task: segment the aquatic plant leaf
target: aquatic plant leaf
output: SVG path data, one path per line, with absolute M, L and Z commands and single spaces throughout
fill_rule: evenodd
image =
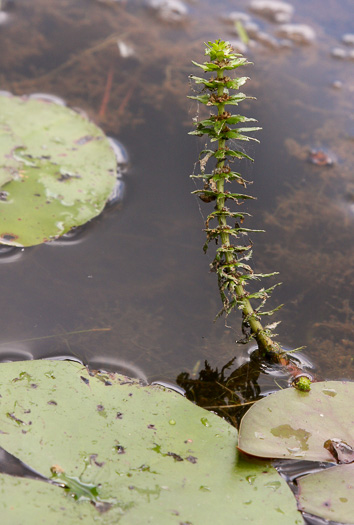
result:
M 299 508 L 303 511 L 321 517 L 327 520 L 353 524 L 354 508 L 354 464 L 349 464 L 323 470 L 314 474 L 310 474 L 301 478 L 298 480 L 299 492 L 298 496 Z
M 51 240 L 65 233 L 73 227 L 81 225 L 93 218 L 101 212 L 114 187 L 116 180 L 116 160 L 115 155 L 104 133 L 96 126 L 71 109 L 48 102 L 13 96 L 0 96 L 0 243 L 16 246 L 31 246 Z
M 14 524 L 39 525 L 60 525 L 64 523 L 68 525 L 76 525 L 80 523 L 90 524 L 95 523 L 107 525 L 118 524 L 121 516 L 121 509 L 124 511 L 124 505 L 120 508 L 118 504 L 107 511 L 99 514 L 99 510 L 88 502 L 78 503 L 69 494 L 65 494 L 63 490 L 53 485 L 35 480 L 0 474 L 0 491 L 2 495 L 0 503 L 0 510 L 3 517 L 3 523 Z
M 332 462 L 336 461 L 345 462 L 335 458 L 341 456 L 335 449 L 345 448 L 354 449 L 354 406 L 353 402 L 354 394 L 354 382 L 327 381 L 312 384 L 310 392 L 301 392 L 293 388 L 282 390 L 259 401 L 248 411 L 241 422 L 238 447 L 244 452 L 255 456 L 271 458 L 285 458 Z
M 0 503 L 1 518 L 4 523 L 25 523 L 29 525 L 41 523 L 76 525 L 80 522 L 137 525 L 144 523 L 178 524 L 251 523 L 258 524 L 261 512 L 263 525 L 303 524 L 302 517 L 296 509 L 295 500 L 286 484 L 272 467 L 263 461 L 245 460 L 238 455 L 235 445 L 237 431 L 222 419 L 196 406 L 177 393 L 157 386 L 142 386 L 139 382 L 120 375 L 90 372 L 78 363 L 41 360 L 0 364 L 0 446 L 44 476 L 63 483 L 65 488 L 43 482 L 0 475 L 0 488 L 6 496 Z

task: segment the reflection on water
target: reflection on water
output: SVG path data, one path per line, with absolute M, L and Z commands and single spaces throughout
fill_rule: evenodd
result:
M 299 374 L 308 376 L 313 379 L 312 369 L 313 365 L 307 358 L 299 353 L 296 357 L 292 357 L 286 367 L 278 363 L 266 363 L 256 347 L 250 350 L 248 358 L 239 359 L 233 358 L 219 369 L 212 367 L 206 360 L 203 368 L 194 373 L 182 372 L 177 376 L 177 384 L 184 389 L 186 397 L 200 406 L 215 412 L 238 428 L 242 417 L 252 404 L 266 395 L 273 393 L 281 388 L 285 388 L 292 384 Z
M 259 198 L 244 208 L 254 216 L 246 227 L 266 227 L 267 233 L 254 238 L 254 265 L 257 271 L 280 271 L 283 284 L 273 295 L 274 305 L 285 302 L 286 306 L 279 314 L 279 340 L 288 347 L 307 345 L 306 353 L 317 366 L 317 375 L 334 379 L 354 377 L 352 330 L 354 316 L 350 296 L 353 215 L 350 165 L 353 159 L 353 124 L 349 117 L 353 85 L 350 79 L 350 61 L 337 59 L 330 54 L 335 46 L 351 49 L 341 38 L 350 31 L 350 1 L 292 2 L 291 23 L 310 27 L 316 37 L 306 44 L 291 36 L 271 16 L 249 10 L 247 0 L 186 4 L 188 12 L 171 24 L 140 0 L 125 3 L 78 0 L 18 2 L 0 32 L 0 88 L 16 94 L 49 93 L 80 109 L 127 148 L 131 162 L 124 176 L 127 191 L 120 202 L 95 220 L 80 235 L 45 246 L 0 255 L 0 264 L 2 319 L 0 352 L 7 360 L 11 341 L 27 340 L 23 358 L 68 355 L 88 363 L 127 363 L 145 377 L 173 382 L 182 369 L 190 376 L 200 362 L 208 361 L 212 369 L 221 368 L 235 357 L 241 367 L 248 359 L 247 348 L 237 346 L 239 319 L 227 319 L 231 329 L 213 320 L 220 307 L 215 275 L 208 274 L 211 256 L 203 256 L 203 218 L 211 210 L 201 207 L 189 193 L 195 188 L 188 177 L 203 145 L 187 134 L 198 108 L 185 99 L 189 91 L 188 74 L 196 73 L 189 60 L 200 60 L 204 41 L 219 37 L 237 41 L 239 36 L 229 14 L 234 11 L 248 15 L 250 43 L 246 55 L 255 63 L 244 73 L 251 77 L 246 92 L 259 100 L 243 105 L 245 115 L 256 117 L 263 128 L 260 145 L 248 151 L 255 159 L 254 166 L 240 163 L 240 172 L 255 181 L 251 192 Z M 308 162 L 311 150 L 333 153 L 333 164 Z M 273 377 L 272 384 L 260 385 L 262 392 L 277 388 Z M 125 150 L 121 150 L 122 162 L 128 161 Z

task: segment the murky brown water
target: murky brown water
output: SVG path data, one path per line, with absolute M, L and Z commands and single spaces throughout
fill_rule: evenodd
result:
M 99 2 L 95 0 L 59 0 L 55 2 L 18 0 L 8 4 L 9 21 L 0 27 L 0 88 L 18 94 L 46 91 L 64 98 L 70 106 L 83 108 L 105 132 L 121 141 L 129 151 L 130 165 L 125 176 L 127 194 L 121 206 L 111 208 L 91 224 L 77 243 L 43 245 L 26 250 L 18 259 L 0 258 L 1 300 L 1 356 L 35 357 L 73 354 L 86 363 L 107 363 L 119 368 L 122 362 L 141 370 L 148 378 L 174 381 L 180 370 L 191 370 L 206 359 L 214 366 L 220 366 L 236 355 L 242 363 L 246 348 L 237 346 L 239 319 L 227 319 L 233 329 L 225 328 L 223 320 L 212 323 L 220 305 L 215 275 L 208 273 L 212 255 L 203 255 L 203 218 L 208 209 L 189 194 L 195 188 L 189 177 L 202 145 L 187 134 L 197 107 L 185 98 L 190 91 L 188 75 L 195 72 L 190 59 L 201 59 L 204 40 L 219 38 L 235 39 L 232 29 L 218 15 L 238 10 L 248 12 L 246 1 L 187 4 L 191 14 L 181 23 L 164 23 L 142 2 Z M 350 1 L 296 2 L 293 22 L 308 24 L 316 33 L 315 43 L 279 49 L 259 44 L 246 53 L 255 64 L 245 73 L 252 77 L 245 92 L 259 99 L 243 106 L 240 112 L 257 118 L 264 130 L 258 135 L 262 143 L 247 150 L 256 159 L 253 166 L 241 162 L 240 171 L 255 182 L 250 189 L 259 199 L 246 207 L 254 217 L 248 224 L 268 231 L 254 238 L 254 268 L 261 271 L 279 270 L 284 284 L 274 292 L 272 303 L 287 303 L 276 319 L 281 320 L 278 339 L 285 347 L 307 346 L 306 354 L 316 366 L 319 377 L 354 379 L 353 350 L 353 306 L 351 300 L 354 204 L 352 175 L 354 130 L 350 112 L 353 97 L 352 60 L 332 58 L 331 49 L 339 45 L 342 34 L 350 32 Z M 326 150 L 334 159 L 333 166 L 317 166 L 308 161 L 310 149 Z M 274 35 L 277 25 L 252 15 L 265 31 Z M 124 58 L 124 46 L 118 49 L 117 41 L 132 47 L 134 54 Z M 104 96 L 108 77 L 113 78 L 109 98 Z

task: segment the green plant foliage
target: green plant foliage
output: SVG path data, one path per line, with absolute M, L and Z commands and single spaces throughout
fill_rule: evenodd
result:
M 62 524 L 95 523 L 138 525 L 142 523 L 210 525 L 217 523 L 258 523 L 261 515 L 263 525 L 303 524 L 303 520 L 296 508 L 291 491 L 273 468 L 263 461 L 246 461 L 239 456 L 235 447 L 237 431 L 222 419 L 194 405 L 175 392 L 155 386 L 143 386 L 135 381 L 120 375 L 91 372 L 77 363 L 43 361 L 4 363 L 0 367 L 0 446 L 58 485 L 0 474 L 0 489 L 5 496 L 0 500 L 0 510 L 3 523 L 25 523 L 29 525 L 40 523 Z
M 319 516 L 327 520 L 352 524 L 354 513 L 354 464 L 349 464 L 327 469 L 320 472 L 302 477 L 298 480 L 299 492 L 298 499 L 300 508 L 305 512 Z
M 300 376 L 293 381 L 293 386 L 297 389 L 301 391 L 306 392 L 310 391 L 312 383 L 310 379 L 307 376 L 303 375 L 305 376 Z
M 211 144 L 217 142 L 216 149 L 206 149 L 201 152 L 200 165 L 200 173 L 191 176 L 204 182 L 203 188 L 193 191 L 205 202 L 215 201 L 214 211 L 207 217 L 205 230 L 207 237 L 203 250 L 206 251 L 210 242 L 215 242 L 218 246 L 211 268 L 217 275 L 223 307 L 219 315 L 224 313 L 228 316 L 234 308 L 242 311 L 242 330 L 245 337 L 241 342 L 247 342 L 252 338 L 256 339 L 260 350 L 266 355 L 277 356 L 284 354 L 279 345 L 272 340 L 274 323 L 264 327 L 260 321 L 262 315 L 272 315 L 278 308 L 268 311 L 263 311 L 265 303 L 274 287 L 262 288 L 252 294 L 246 290 L 247 284 L 276 274 L 265 274 L 255 273 L 248 262 L 252 254 L 252 243 L 248 238 L 248 234 L 262 231 L 242 227 L 246 214 L 236 213 L 229 208 L 230 204 L 238 205 L 253 197 L 244 193 L 233 193 L 225 190 L 225 184 L 234 181 L 246 188 L 248 182 L 233 169 L 233 163 L 239 159 L 254 160 L 232 143 L 231 148 L 228 141 L 259 141 L 248 134 L 262 128 L 251 126 L 242 127 L 242 123 L 255 122 L 255 119 L 232 113 L 226 106 L 236 107 L 244 100 L 252 98 L 237 90 L 246 83 L 248 77 L 230 78 L 229 72 L 250 63 L 241 55 L 236 53 L 228 42 L 217 40 L 206 45 L 205 55 L 209 56 L 209 61 L 202 63 L 192 62 L 211 76 L 207 79 L 192 75 L 191 79 L 203 89 L 198 95 L 188 97 L 211 108 L 211 114 L 202 120 L 195 119 L 195 130 L 189 133 L 201 137 L 207 135 Z M 211 173 L 206 174 L 206 166 L 210 159 L 215 160 L 215 166 Z M 255 309 L 250 302 L 251 298 L 258 303 Z M 215 224 L 212 228 L 209 223 Z
M 99 128 L 72 110 L 55 104 L 27 98 L 0 96 L 0 243 L 16 246 L 30 246 L 49 241 L 90 220 L 101 212 L 114 187 L 116 180 L 116 159 L 107 139 Z
M 354 407 L 353 403 L 354 393 L 354 383 L 348 382 L 329 381 L 313 383 L 310 392 L 304 392 L 292 388 L 282 390 L 259 401 L 245 414 L 240 427 L 238 448 L 244 452 L 258 457 L 296 459 L 338 463 L 340 466 L 300 478 L 299 483 L 300 490 L 299 501 L 301 509 L 330 520 L 346 523 L 352 523 L 354 512 Z

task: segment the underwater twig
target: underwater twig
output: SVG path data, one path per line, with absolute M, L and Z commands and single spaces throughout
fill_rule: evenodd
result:
M 112 89 L 113 77 L 114 71 L 112 66 L 109 70 L 105 87 L 104 93 L 100 107 L 99 112 L 99 117 L 104 117 L 104 116 L 109 102 L 111 90 Z
M 232 193 L 225 189 L 225 183 L 234 181 L 245 188 L 248 182 L 238 173 L 233 170 L 232 164 L 235 159 L 251 158 L 240 150 L 231 149 L 228 145 L 229 140 L 258 140 L 244 134 L 262 129 L 258 127 L 242 127 L 242 123 L 255 122 L 255 119 L 231 113 L 225 106 L 236 106 L 244 100 L 252 98 L 237 90 L 247 81 L 248 77 L 231 78 L 225 73 L 250 63 L 242 55 L 236 54 L 228 42 L 218 40 L 213 43 L 208 41 L 205 53 L 209 58 L 209 62 L 200 63 L 192 62 L 205 72 L 213 75 L 207 79 L 191 75 L 195 83 L 204 87 L 199 95 L 188 97 L 216 110 L 208 118 L 195 122 L 196 130 L 189 133 L 198 136 L 208 135 L 210 142 L 217 142 L 217 149 L 204 149 L 200 156 L 201 174 L 191 176 L 202 180 L 204 184 L 202 189 L 194 191 L 205 202 L 216 201 L 214 211 L 207 217 L 205 230 L 207 237 L 204 249 L 206 253 L 210 241 L 214 241 L 218 246 L 214 260 L 210 268 L 217 273 L 220 293 L 223 304 L 221 312 L 227 315 L 235 308 L 240 309 L 242 313 L 242 330 L 245 337 L 241 342 L 247 342 L 253 338 L 257 341 L 259 349 L 264 356 L 271 357 L 278 361 L 285 354 L 280 345 L 272 340 L 273 330 L 278 323 L 274 323 L 264 327 L 261 322 L 261 316 L 269 316 L 279 309 L 282 305 L 270 311 L 263 311 L 264 304 L 277 285 L 251 293 L 245 290 L 248 283 L 273 275 L 277 272 L 268 274 L 255 273 L 249 264 L 252 253 L 252 242 L 247 239 L 249 233 L 262 231 L 241 227 L 247 214 L 233 211 L 228 206 L 229 202 L 239 205 L 246 200 L 255 198 L 240 192 Z M 206 173 L 206 165 L 212 157 L 217 162 L 211 173 Z M 253 308 L 250 300 L 259 301 L 257 308 Z M 248 240 L 242 244 L 238 241 L 242 237 Z M 234 127 L 240 123 L 241 127 Z M 213 221 L 218 223 L 212 226 Z M 232 226 L 227 221 L 232 221 Z
M 60 337 L 71 335 L 74 335 L 86 333 L 102 331 L 109 331 L 113 329 L 109 327 L 106 328 L 95 328 L 84 330 L 83 330 L 68 332 L 61 334 L 56 334 L 31 338 L 7 342 L 2 342 L 1 341 L 0 346 L 17 343 L 36 341 L 55 338 Z
M 252 401 L 236 404 L 222 405 L 208 406 L 204 406 L 203 404 L 203 408 L 206 409 L 210 410 L 213 409 L 229 409 L 237 407 L 240 407 L 253 404 L 259 400 L 254 400 Z

